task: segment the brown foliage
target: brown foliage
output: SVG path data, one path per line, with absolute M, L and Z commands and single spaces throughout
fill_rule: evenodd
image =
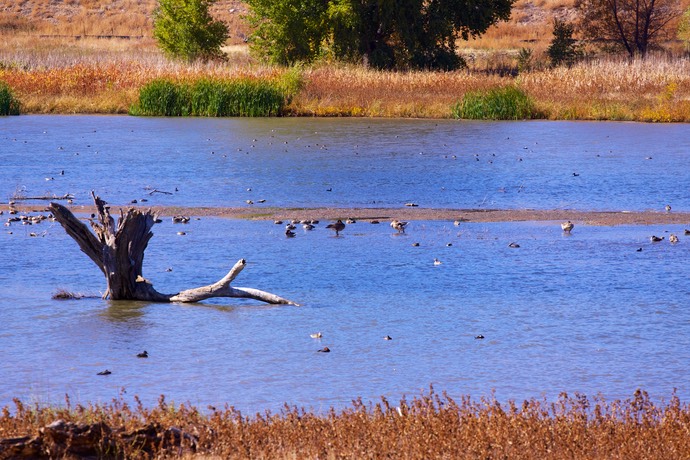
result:
M 632 57 L 638 54 L 642 56 L 646 55 L 651 46 L 658 43 L 663 39 L 674 38 L 676 29 L 674 21 L 682 14 L 680 0 L 660 0 L 648 2 L 641 2 L 637 0 L 578 0 L 580 27 L 588 39 L 618 44 Z
M 220 410 L 210 406 L 206 414 L 190 405 L 169 405 L 161 395 L 158 406 L 146 409 L 136 397 L 137 406 L 133 408 L 120 398 L 109 404 L 72 407 L 68 398 L 63 408 L 29 407 L 16 399 L 14 409 L 5 406 L 0 415 L 0 438 L 41 435 L 47 425 L 59 420 L 70 429 L 88 433 L 103 432 L 106 437 L 91 441 L 110 448 L 111 455 L 122 458 L 168 458 L 186 450 L 200 456 L 219 456 L 225 458 L 383 458 L 419 459 L 444 458 L 645 459 L 687 458 L 690 454 L 690 408 L 673 395 L 668 403 L 655 404 L 644 391 L 637 390 L 631 399 L 608 402 L 599 397 L 591 399 L 581 394 L 561 394 L 556 401 L 532 400 L 502 404 L 494 398 L 483 398 L 476 402 L 465 396 L 456 401 L 446 394 L 438 395 L 432 388 L 428 393 L 393 404 L 383 397 L 380 402 L 366 404 L 360 400 L 353 401 L 351 407 L 319 414 L 286 405 L 280 413 L 263 412 L 248 417 L 229 405 Z

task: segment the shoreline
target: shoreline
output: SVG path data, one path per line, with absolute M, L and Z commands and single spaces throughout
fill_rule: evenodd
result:
M 281 219 L 320 220 L 352 219 L 365 221 L 416 220 L 440 220 L 468 222 L 497 222 L 562 221 L 569 220 L 581 224 L 599 226 L 673 224 L 686 224 L 690 229 L 690 212 L 632 211 L 605 211 L 513 209 L 465 209 L 427 208 L 412 206 L 398 208 L 322 207 L 264 207 L 260 206 L 232 207 L 176 206 L 140 206 L 111 204 L 115 216 L 119 211 L 134 208 L 143 211 L 150 209 L 163 218 L 179 215 L 194 217 L 211 217 L 254 220 L 276 220 Z M 13 205 L 19 212 L 45 212 L 45 207 L 20 202 Z M 67 206 L 72 212 L 89 214 L 96 211 L 93 205 Z M 9 204 L 4 204 L 1 209 L 9 209 Z

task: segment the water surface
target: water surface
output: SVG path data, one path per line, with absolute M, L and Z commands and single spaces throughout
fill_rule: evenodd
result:
M 167 221 L 155 226 L 143 273 L 163 293 L 215 282 L 241 257 L 249 263 L 234 284 L 268 290 L 302 303 L 301 307 L 263 305 L 250 300 L 216 299 L 193 305 L 113 302 L 96 298 L 105 286 L 100 272 L 56 223 L 7 227 L 0 235 L 0 407 L 15 397 L 43 403 L 60 403 L 68 393 L 74 402 L 103 402 L 137 395 L 149 406 L 160 396 L 201 406 L 230 404 L 246 412 L 278 409 L 285 402 L 319 410 L 347 406 L 352 399 L 415 395 L 432 385 L 454 397 L 496 395 L 498 399 L 555 398 L 562 391 L 625 399 L 642 387 L 656 399 L 668 399 L 675 387 L 682 400 L 690 398 L 690 285 L 687 266 L 690 242 L 678 225 L 595 227 L 578 222 L 572 236 L 563 235 L 557 222 L 493 223 L 411 222 L 406 235 L 396 235 L 387 224 L 352 223 L 338 239 L 321 222 L 313 232 L 299 231 L 291 240 L 273 222 L 204 218 L 183 226 Z M 222 206 L 242 205 L 244 199 L 266 197 L 267 204 L 293 206 L 395 206 L 411 200 L 433 207 L 573 208 L 582 209 L 660 209 L 668 202 L 676 209 L 688 211 L 688 127 L 681 125 L 565 123 L 479 123 L 359 120 L 180 120 L 116 117 L 26 117 L 0 119 L 1 193 L 74 193 L 85 204 L 90 188 L 115 203 L 145 196 L 153 203 Z M 59 288 L 97 296 L 60 302 L 50 297 Z M 173 191 L 174 195 L 146 194 L 146 186 Z M 678 245 L 667 243 L 670 232 L 681 236 Z M 651 234 L 666 236 L 662 243 L 651 244 Z M 315 341 L 309 335 L 320 330 L 324 338 Z M 144 349 L 151 358 L 135 358 Z M 316 352 L 327 345 L 332 353 Z M 106 368 L 112 375 L 95 375 Z

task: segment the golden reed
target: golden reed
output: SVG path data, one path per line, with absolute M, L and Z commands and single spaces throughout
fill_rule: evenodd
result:
M 652 460 L 690 458 L 690 408 L 673 395 L 668 403 L 653 403 L 645 392 L 638 389 L 630 399 L 608 402 L 600 398 L 589 399 L 585 396 L 561 394 L 556 401 L 534 400 L 502 404 L 492 397 L 474 401 L 467 397 L 454 400 L 446 394 L 438 395 L 432 388 L 429 392 L 392 404 L 383 397 L 380 402 L 366 404 L 356 399 L 349 408 L 319 414 L 286 405 L 278 414 L 266 412 L 248 416 L 228 406 L 222 409 L 210 407 L 204 413 L 193 406 L 168 404 L 162 396 L 157 407 L 146 408 L 135 398 L 138 407 L 131 407 L 120 398 L 109 404 L 72 406 L 68 398 L 64 407 L 26 406 L 17 399 L 13 408 L 5 407 L 0 414 L 0 439 L 37 436 L 42 428 L 57 420 L 87 425 L 105 424 L 109 431 L 110 453 L 125 458 L 159 458 L 176 457 L 185 451 L 188 458 L 291 459 L 313 458 L 328 459 L 394 458 L 399 459 L 563 459 Z M 178 433 L 174 450 L 161 440 L 147 445 L 133 442 L 134 433 Z

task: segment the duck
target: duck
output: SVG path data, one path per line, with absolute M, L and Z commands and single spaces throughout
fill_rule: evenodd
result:
M 481 339 L 479 340 L 486 338 L 481 334 L 476 336 L 475 335 L 475 339 Z
M 665 238 L 663 237 L 657 237 L 656 235 L 652 235 L 650 238 L 650 241 L 653 242 L 659 242 L 663 240 Z
M 175 223 L 187 223 L 190 221 L 190 217 L 184 216 L 182 215 L 172 216 L 172 222 Z
M 336 234 L 336 236 L 339 236 L 339 232 L 343 231 L 346 225 L 342 221 L 341 219 L 338 219 L 335 223 L 329 224 L 325 227 L 335 230 Z
M 321 352 L 328 353 L 330 352 L 330 349 L 328 347 L 324 347 L 324 348 L 317 350 L 317 352 Z
M 571 232 L 574 227 L 574 224 L 570 221 L 569 220 L 561 224 L 561 227 L 564 232 L 569 233 Z
M 286 237 L 291 238 L 296 236 L 296 235 L 293 231 L 288 228 L 286 228 L 285 233 Z
M 274 224 L 277 225 L 282 225 L 283 223 L 283 221 L 281 220 L 274 220 Z
M 313 230 L 316 227 L 310 223 L 304 223 L 303 226 L 304 230 L 309 231 Z
M 142 352 L 137 354 L 136 356 L 139 358 L 147 358 L 149 357 L 147 351 L 145 350 Z
M 107 369 L 103 371 L 102 371 L 96 374 L 99 375 L 109 375 L 113 373 Z
M 409 222 L 404 222 L 396 220 L 392 220 L 390 224 L 390 226 L 394 229 L 399 233 L 405 233 L 405 228 L 408 223 Z
M 441 265 L 442 263 L 438 258 L 434 258 L 434 265 Z
M 520 248 L 520 245 L 518 243 L 512 242 L 508 245 L 511 248 Z
M 678 237 L 674 234 L 670 234 L 669 238 L 669 242 L 674 244 L 679 242 L 679 241 Z
M 388 336 L 390 335 L 385 335 L 387 336 L 384 336 L 384 340 L 388 340 L 386 341 L 392 340 L 392 337 Z
M 346 221 L 347 224 L 352 224 L 356 223 L 356 220 L 353 218 L 348 218 Z
M 690 229 L 685 229 L 684 231 L 684 235 L 690 235 Z
M 318 333 L 314 333 L 310 334 L 310 337 L 314 339 L 318 339 L 322 338 L 322 333 L 320 332 L 316 332 Z
M 668 203 L 665 207 L 666 212 L 671 212 L 671 208 L 672 209 L 670 205 Z

